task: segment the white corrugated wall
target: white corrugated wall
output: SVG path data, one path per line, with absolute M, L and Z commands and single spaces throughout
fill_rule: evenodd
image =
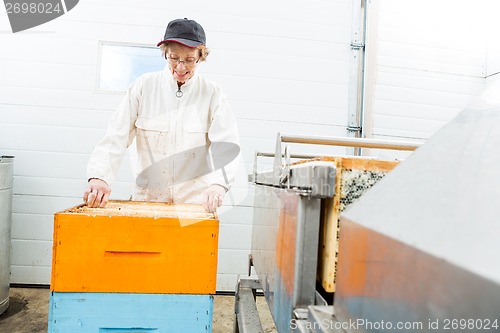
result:
M 103 135 L 107 121 L 123 95 L 96 91 L 99 41 L 154 45 L 162 38 L 167 22 L 173 18 L 188 17 L 201 22 L 208 34 L 207 43 L 212 51 L 207 63 L 201 65 L 199 71 L 220 83 L 228 96 L 238 121 L 245 165 L 236 184 L 220 212 L 221 222 L 217 290 L 234 290 L 237 274 L 246 274 L 250 247 L 252 216 L 252 192 L 247 183 L 246 174 L 250 172 L 255 150 L 272 151 L 277 132 L 329 135 L 345 135 L 351 7 L 350 0 L 274 1 L 233 2 L 228 0 L 183 2 L 159 0 L 146 1 L 130 0 L 84 0 L 65 15 L 44 25 L 12 35 L 6 14 L 0 12 L 0 155 L 15 155 L 13 224 L 12 229 L 12 283 L 45 284 L 50 283 L 53 213 L 82 203 L 81 196 L 86 185 L 85 172 L 86 164 L 94 145 Z M 133 180 L 129 159 L 125 158 L 118 179 L 113 185 L 112 199 L 128 199 Z
M 421 1 L 399 0 L 371 1 L 370 8 L 367 56 L 369 67 L 367 71 L 367 100 L 365 135 L 382 139 L 414 141 L 428 138 L 474 100 L 485 88 L 486 66 L 488 47 L 488 30 L 493 30 L 494 20 L 487 14 L 493 11 L 494 1 L 490 0 L 469 1 L 463 0 L 425 0 Z M 382 151 L 381 156 L 404 156 L 407 154 L 391 154 Z
M 498 38 L 498 31 L 500 31 L 500 20 L 497 19 L 497 16 L 500 11 L 500 2 L 491 0 L 492 1 L 490 9 L 487 12 L 486 16 L 489 23 L 488 29 L 486 29 L 485 33 L 487 40 L 488 49 L 487 60 L 486 72 L 487 76 L 487 84 L 493 84 L 500 85 L 500 42 Z

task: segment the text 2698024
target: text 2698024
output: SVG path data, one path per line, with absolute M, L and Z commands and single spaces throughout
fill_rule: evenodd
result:
M 60 3 L 53 4 L 49 2 L 45 3 L 41 2 L 22 2 L 24 3 L 16 2 L 13 3 L 7 2 L 5 4 L 7 14 L 49 14 L 60 13 L 64 11 Z

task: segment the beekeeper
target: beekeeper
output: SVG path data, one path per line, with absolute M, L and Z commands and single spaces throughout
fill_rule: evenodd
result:
M 207 212 L 214 212 L 222 203 L 223 197 L 234 181 L 239 153 L 239 140 L 236 123 L 225 96 L 217 84 L 198 75 L 195 69 L 207 58 L 209 51 L 206 46 L 206 37 L 203 27 L 192 19 L 175 19 L 168 24 L 163 40 L 158 43 L 167 62 L 166 70 L 144 74 L 128 88 L 125 96 L 109 122 L 106 135 L 95 147 L 87 167 L 88 185 L 83 198 L 89 207 L 104 207 L 108 201 L 111 190 L 110 185 L 118 172 L 124 153 L 135 137 L 138 161 L 135 190 L 132 200 L 174 203 L 202 203 Z

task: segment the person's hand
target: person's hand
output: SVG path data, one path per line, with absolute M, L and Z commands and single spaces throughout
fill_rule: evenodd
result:
M 88 186 L 84 193 L 83 199 L 87 206 L 91 208 L 103 208 L 107 204 L 111 191 L 111 189 L 105 181 L 95 178 L 91 178 L 88 183 Z
M 214 184 L 209 186 L 207 190 L 203 194 L 203 200 L 202 204 L 207 213 L 214 213 L 222 204 L 223 199 L 227 189 L 220 185 Z

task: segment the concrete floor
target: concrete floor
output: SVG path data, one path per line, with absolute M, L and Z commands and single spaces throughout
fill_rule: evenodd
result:
M 45 288 L 10 288 L 10 306 L 0 317 L 0 333 L 43 333 L 47 332 L 48 309 L 49 299 L 49 290 Z M 216 295 L 214 298 L 213 333 L 233 333 L 234 308 L 234 296 L 224 296 Z M 257 306 L 265 333 L 277 333 L 266 303 L 263 297 L 257 297 Z

